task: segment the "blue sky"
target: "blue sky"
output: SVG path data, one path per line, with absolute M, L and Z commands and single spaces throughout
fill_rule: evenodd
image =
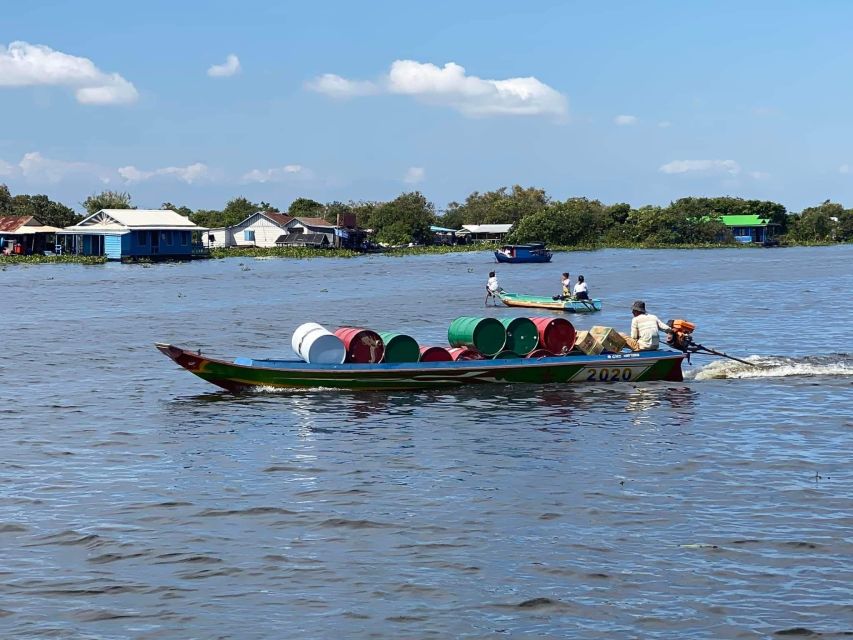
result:
M 701 2 L 601 3 L 489 1 L 409 3 L 165 2 L 33 2 L 4 5 L 0 35 L 0 177 L 14 192 L 45 193 L 77 208 L 86 195 L 108 188 L 129 191 L 139 207 L 158 207 L 164 200 L 194 208 L 218 208 L 236 194 L 284 207 L 299 196 L 321 200 L 382 200 L 418 188 L 440 208 L 471 193 L 516 183 L 545 188 L 554 199 L 583 195 L 610 203 L 663 204 L 685 195 L 731 195 L 780 201 L 793 211 L 829 198 L 853 207 L 853 48 L 849 37 L 853 4 L 845 2 Z

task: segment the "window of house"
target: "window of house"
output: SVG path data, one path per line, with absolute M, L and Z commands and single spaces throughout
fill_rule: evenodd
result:
M 186 231 L 182 231 L 181 234 L 181 243 L 183 246 L 187 246 L 189 242 L 189 240 L 190 232 Z
M 137 242 L 139 246 L 147 246 L 149 242 L 149 231 L 137 231 Z
M 246 229 L 248 230 L 244 230 L 243 234 L 244 238 L 244 241 L 250 241 L 254 242 L 255 240 L 255 232 L 254 230 L 250 230 Z
M 172 232 L 170 231 L 168 232 L 163 232 L 163 236 L 166 245 L 172 245 L 173 241 Z

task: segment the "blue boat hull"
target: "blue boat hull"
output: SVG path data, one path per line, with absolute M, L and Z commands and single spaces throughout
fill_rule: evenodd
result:
M 510 257 L 498 251 L 494 252 L 496 260 L 500 263 L 508 263 L 512 264 L 519 263 L 546 263 L 550 262 L 552 258 L 552 254 L 549 252 L 543 255 L 516 256 Z

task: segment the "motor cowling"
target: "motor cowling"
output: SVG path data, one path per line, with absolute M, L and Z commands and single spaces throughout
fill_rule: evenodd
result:
M 693 343 L 692 334 L 696 327 L 694 323 L 681 319 L 677 319 L 668 321 L 668 325 L 672 328 L 672 332 L 667 335 L 666 341 L 669 346 L 680 351 L 688 351 Z

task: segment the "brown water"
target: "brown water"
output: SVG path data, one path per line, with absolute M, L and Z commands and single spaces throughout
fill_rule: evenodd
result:
M 7 267 L 0 275 L 3 297 L 0 411 L 3 447 L 0 485 L 0 638 L 504 638 L 686 638 L 839 637 L 853 633 L 853 473 L 850 461 L 853 426 L 853 313 L 847 299 L 853 287 L 853 246 L 780 250 L 627 251 L 557 254 L 552 265 L 510 265 L 497 268 L 502 287 L 522 293 L 556 294 L 561 271 L 584 274 L 606 311 L 574 321 L 579 328 L 605 323 L 627 329 L 631 300 L 644 297 L 653 313 L 696 321 L 700 342 L 767 365 L 758 371 L 727 361 L 695 358 L 686 382 L 559 387 L 499 386 L 417 393 L 289 392 L 230 397 L 179 368 L 151 348 L 154 341 L 171 341 L 221 355 L 290 356 L 290 331 L 305 320 L 407 330 L 424 342 L 441 343 L 450 318 L 483 312 L 482 291 L 492 263 L 489 254 L 301 261 L 236 259 L 148 267 L 119 265 Z M 487 309 L 490 315 L 521 315 L 509 309 Z

